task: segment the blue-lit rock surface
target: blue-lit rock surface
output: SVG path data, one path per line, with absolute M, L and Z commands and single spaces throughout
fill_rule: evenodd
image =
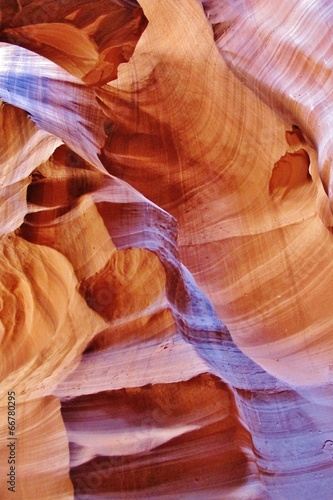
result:
M 269 1 L 126 0 L 1 2 L 0 61 L 0 309 L 1 374 L 0 381 L 0 498 L 13 498 L 5 479 L 8 471 L 8 391 L 16 391 L 16 494 L 23 499 L 139 499 L 308 500 L 333 498 L 333 357 L 332 323 L 333 283 L 332 188 L 332 56 L 330 32 L 333 10 L 330 2 L 284 1 L 275 7 Z

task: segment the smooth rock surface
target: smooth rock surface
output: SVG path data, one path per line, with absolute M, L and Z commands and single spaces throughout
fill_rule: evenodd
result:
M 147 499 L 308 500 L 333 498 L 333 339 L 332 137 L 332 50 L 330 26 L 333 18 L 333 7 L 329 1 L 285 0 L 273 6 L 268 0 L 139 0 L 0 1 L 0 349 L 0 485 L 2 498 L 13 498 L 6 484 L 8 451 L 7 392 L 16 391 L 16 494 L 25 499 Z

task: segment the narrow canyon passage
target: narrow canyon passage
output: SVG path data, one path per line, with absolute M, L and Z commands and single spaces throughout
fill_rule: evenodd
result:
M 274 7 L 268 0 L 138 0 L 71 0 L 0 2 L 0 230 L 0 388 L 0 486 L 2 498 L 47 499 L 142 499 L 311 500 L 332 500 L 333 440 L 332 340 L 333 266 L 331 94 L 333 58 L 331 31 L 333 8 L 328 1 L 291 0 Z

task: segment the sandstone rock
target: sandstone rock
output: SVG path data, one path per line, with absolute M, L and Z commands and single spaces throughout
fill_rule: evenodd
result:
M 0 428 L 1 490 L 4 498 L 11 498 L 5 479 L 9 468 L 7 442 L 17 437 L 15 489 L 23 499 L 77 498 L 121 499 L 125 498 L 244 499 L 331 500 L 333 484 L 332 315 L 333 292 L 331 108 L 332 52 L 329 27 L 333 17 L 331 2 L 284 1 L 275 6 L 264 0 L 167 0 L 26 1 L 1 2 L 0 53 L 0 167 L 0 305 L 1 379 Z M 8 392 L 16 392 L 16 436 L 8 435 Z

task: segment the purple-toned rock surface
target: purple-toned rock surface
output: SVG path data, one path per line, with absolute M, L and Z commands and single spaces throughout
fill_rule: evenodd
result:
M 0 389 L 0 497 L 30 500 L 66 499 L 305 500 L 333 498 L 333 260 L 332 173 L 333 60 L 332 37 L 333 6 L 329 1 L 285 0 L 275 5 L 267 0 L 95 0 L 14 0 L 0 2 Z

